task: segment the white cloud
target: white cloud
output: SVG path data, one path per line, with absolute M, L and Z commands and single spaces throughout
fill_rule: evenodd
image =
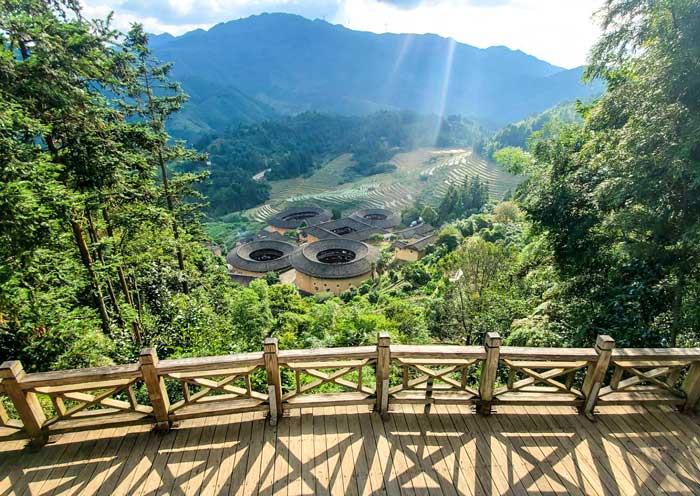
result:
M 591 17 L 604 0 L 164 0 L 84 0 L 86 15 L 104 18 L 111 10 L 115 11 L 115 26 L 126 29 L 131 22 L 141 21 L 148 31 L 156 33 L 169 32 L 176 35 L 198 28 L 207 28 L 217 23 L 264 12 L 291 12 L 313 18 L 324 18 L 331 22 L 342 24 L 352 29 L 376 32 L 433 33 L 482 48 L 495 45 L 503 45 L 520 50 L 555 64 L 569 68 L 583 64 L 590 48 L 600 32 Z
M 496 0 L 479 2 L 471 1 L 447 0 L 422 2 L 412 9 L 401 8 L 372 0 L 354 0 L 345 2 L 338 18 L 339 22 L 353 29 L 361 29 L 376 32 L 393 32 L 434 33 L 482 48 L 497 45 L 504 45 L 536 56 L 549 62 L 569 68 L 583 64 L 590 48 L 600 32 L 591 16 L 602 4 L 602 0 L 514 0 L 506 2 Z

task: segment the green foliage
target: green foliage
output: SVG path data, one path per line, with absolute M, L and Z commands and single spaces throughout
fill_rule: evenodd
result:
M 405 280 L 409 282 L 416 289 L 421 287 L 427 284 L 431 279 L 431 275 L 422 264 L 409 264 L 402 270 L 402 274 Z
M 209 213 L 215 215 L 253 207 L 269 198 L 269 186 L 264 182 L 253 180 L 253 175 L 269 169 L 264 178 L 272 180 L 307 176 L 330 159 L 344 153 L 352 153 L 353 162 L 338 179 L 342 184 L 360 177 L 392 172 L 397 166 L 388 162 L 396 153 L 424 146 L 434 146 L 435 117 L 421 116 L 411 112 L 392 112 L 384 111 L 365 116 L 346 116 L 308 112 L 291 117 L 235 127 L 217 136 L 211 135 L 199 141 L 198 146 L 209 154 L 212 164 L 210 181 L 199 188 L 210 200 Z M 461 118 L 451 118 L 442 125 L 438 140 L 445 146 L 471 146 L 483 133 L 480 127 L 472 122 Z
M 493 153 L 493 158 L 496 162 L 504 167 L 509 173 L 517 175 L 522 174 L 526 171 L 532 162 L 532 158 L 530 154 L 522 149 L 517 147 L 508 147 L 499 150 Z
M 408 226 L 415 221 L 419 220 L 421 212 L 417 208 L 413 207 L 408 207 L 410 208 L 404 209 L 401 213 L 401 220 L 403 225 Z
M 251 221 L 239 213 L 232 213 L 220 218 L 220 221 L 211 221 L 204 223 L 203 227 L 205 231 L 206 237 L 218 246 L 222 247 L 223 251 L 226 253 L 234 247 L 240 238 L 257 232 L 263 228 L 263 224 Z
M 562 347 L 564 343 L 560 336 L 554 333 L 550 327 L 549 323 L 546 319 L 532 318 L 527 318 L 514 321 L 512 325 L 511 332 L 503 342 L 507 346 L 542 347 Z
M 540 139 L 552 138 L 558 135 L 561 129 L 569 125 L 582 123 L 582 119 L 578 112 L 577 102 L 572 102 L 561 104 L 529 118 L 506 126 L 499 131 L 477 150 L 484 156 L 492 158 L 507 168 L 511 173 L 518 174 L 522 173 L 521 163 L 529 161 L 527 154 L 518 154 L 517 150 L 528 150 L 530 143 L 534 137 Z
M 461 184 L 457 185 L 451 184 L 440 204 L 437 211 L 439 223 L 443 223 L 466 217 L 476 213 L 479 213 L 489 200 L 489 192 L 488 185 L 477 176 L 465 178 Z
M 579 105 L 583 124 L 537 133 L 528 142 L 528 153 L 505 149 L 497 154 L 527 169 L 529 179 L 513 201 L 489 205 L 488 187 L 476 177 L 450 187 L 437 210 L 418 204 L 402 213 L 404 225 L 419 219 L 441 226 L 436 249 L 414 264 L 397 265 L 386 247 L 374 267 L 376 276 L 336 297 L 329 292 L 307 298 L 271 273 L 243 288 L 232 283 L 222 258 L 212 256 L 201 228 L 198 192 L 216 193 L 215 182 L 234 182 L 239 173 L 252 178 L 240 188 L 256 188 L 252 175 L 266 164 L 272 177 L 301 176 L 339 150 L 354 152 L 357 174 L 372 173 L 398 148 L 416 146 L 430 121 L 410 113 L 382 112 L 366 118 L 306 114 L 279 122 L 243 127 L 204 143 L 221 164 L 237 163 L 232 176 L 225 176 L 223 164 L 209 184 L 202 184 L 200 156 L 172 141 L 165 131 L 165 117 L 175 114 L 186 98 L 169 76 L 170 66 L 153 60 L 142 28 L 137 25 L 122 39 L 104 22 L 86 22 L 73 2 L 23 1 L 0 4 L 0 244 L 0 360 L 20 359 L 28 371 L 134 362 L 141 345 L 155 345 L 162 357 L 211 355 L 260 350 L 266 337 L 277 336 L 283 348 L 374 344 L 378 332 L 387 331 L 397 343 L 447 342 L 477 344 L 489 330 L 501 333 L 507 344 L 525 346 L 592 345 L 596 334 L 610 333 L 620 346 L 698 344 L 700 324 L 700 140 L 700 54 L 700 7 L 697 1 L 661 2 L 610 0 L 604 11 L 606 32 L 594 52 L 589 75 L 606 78 L 609 90 L 595 104 Z M 475 138 L 467 120 L 450 117 L 440 125 L 445 143 Z M 232 215 L 233 231 L 214 224 L 209 227 L 223 245 L 256 226 Z M 263 185 L 239 202 L 256 201 L 265 194 Z M 229 188 L 222 196 L 242 194 Z M 224 210 L 233 205 L 217 199 Z
M 435 209 L 430 206 L 425 206 L 421 212 L 420 216 L 423 221 L 428 224 L 435 225 L 439 222 L 439 218 L 438 214 Z
M 530 148 L 537 162 L 530 169 L 531 177 L 522 201 L 525 210 L 550 243 L 562 282 L 560 303 L 551 308 L 552 323 L 566 329 L 571 341 L 588 342 L 598 333 L 612 334 L 619 346 L 664 345 L 696 341 L 700 322 L 692 308 L 695 303 L 695 289 L 698 278 L 700 198 L 700 102 L 697 96 L 700 83 L 700 4 L 695 0 L 672 2 L 610 0 L 602 12 L 605 33 L 593 51 L 588 76 L 605 78 L 609 90 L 595 103 L 583 109 L 585 124 L 565 130 L 557 139 L 541 140 Z
M 462 239 L 460 231 L 456 228 L 452 226 L 447 226 L 441 230 L 438 234 L 437 245 L 443 247 L 448 251 L 452 251 L 456 249 L 459 245 Z
M 521 214 L 520 210 L 517 205 L 517 204 L 511 201 L 503 201 L 496 206 L 493 211 L 494 219 L 497 222 L 507 224 L 513 223 L 517 221 Z

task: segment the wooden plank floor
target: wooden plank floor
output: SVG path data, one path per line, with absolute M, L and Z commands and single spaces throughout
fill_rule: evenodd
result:
M 118 494 L 129 495 L 336 495 L 396 494 L 442 496 L 462 495 L 531 494 L 654 495 L 700 494 L 700 428 L 697 417 L 683 415 L 666 408 L 601 407 L 596 422 L 590 422 L 567 407 L 499 407 L 491 417 L 474 416 L 469 409 L 439 405 L 425 415 L 422 407 L 394 406 L 386 422 L 363 407 L 330 407 L 296 411 L 272 428 L 261 413 L 237 414 L 185 421 L 168 434 L 155 434 L 145 425 L 61 434 L 39 451 L 30 450 L 23 439 L 8 429 L 0 430 L 0 495 Z

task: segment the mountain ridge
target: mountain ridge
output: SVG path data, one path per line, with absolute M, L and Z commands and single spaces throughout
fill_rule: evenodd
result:
M 207 30 L 196 30 L 177 36 L 162 34 L 154 37 L 153 51 L 162 60 L 174 62 L 173 73 L 193 99 L 186 107 L 184 118 L 192 120 L 196 129 L 221 131 L 222 115 L 231 115 L 230 124 L 266 119 L 278 114 L 293 114 L 310 110 L 355 115 L 384 110 L 410 110 L 425 114 L 460 114 L 502 125 L 544 110 L 564 100 L 589 97 L 601 90 L 600 85 L 585 86 L 580 82 L 581 68 L 564 69 L 520 51 L 501 46 L 482 49 L 433 34 L 378 34 L 354 30 L 318 19 L 314 20 L 291 14 L 261 14 L 241 19 L 220 23 Z M 206 95 L 211 87 L 218 95 L 213 100 Z M 210 122 L 209 115 L 219 116 Z

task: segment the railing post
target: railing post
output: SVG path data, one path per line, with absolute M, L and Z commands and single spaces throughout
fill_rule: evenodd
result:
M 22 390 L 20 383 L 22 379 L 26 374 L 20 362 L 18 361 L 6 361 L 0 365 L 0 378 L 2 379 L 3 389 L 12 402 L 23 424 L 25 430 L 29 436 L 33 445 L 37 446 L 41 446 L 46 443 L 48 436 L 43 426 L 46 421 L 46 417 L 37 397 L 34 392 Z
M 483 362 L 480 377 L 478 410 L 481 415 L 490 415 L 496 377 L 500 354 L 501 338 L 499 334 L 495 332 L 488 332 L 485 341 L 485 345 L 486 357 Z
M 278 418 L 283 415 L 281 380 L 278 358 L 278 342 L 276 338 L 266 338 L 264 342 L 264 360 L 266 369 L 268 388 L 270 416 L 270 424 L 274 426 L 277 422 Z
M 160 431 L 166 431 L 170 429 L 171 424 L 168 413 L 170 406 L 169 400 L 163 377 L 159 375 L 157 368 L 159 360 L 155 348 L 145 348 L 141 350 L 139 359 L 141 372 L 144 381 L 148 392 L 156 423 L 156 429 Z
M 700 399 L 700 362 L 697 361 L 692 363 L 684 381 L 682 388 L 686 395 L 686 401 L 683 407 L 683 413 L 692 413 L 695 409 Z
M 376 404 L 375 409 L 383 418 L 388 414 L 388 401 L 389 383 L 391 355 L 390 348 L 390 335 L 384 331 L 378 334 L 377 351 L 376 380 Z
M 0 426 L 9 425 L 10 421 L 10 418 L 2 402 L 2 400 L 0 397 Z
M 612 351 L 616 345 L 614 341 L 609 335 L 599 335 L 597 338 L 595 348 L 598 357 L 595 363 L 590 364 L 587 371 L 582 389 L 585 400 L 581 413 L 585 414 L 589 419 L 592 418 L 593 411 L 595 407 L 599 393 L 611 360 Z

